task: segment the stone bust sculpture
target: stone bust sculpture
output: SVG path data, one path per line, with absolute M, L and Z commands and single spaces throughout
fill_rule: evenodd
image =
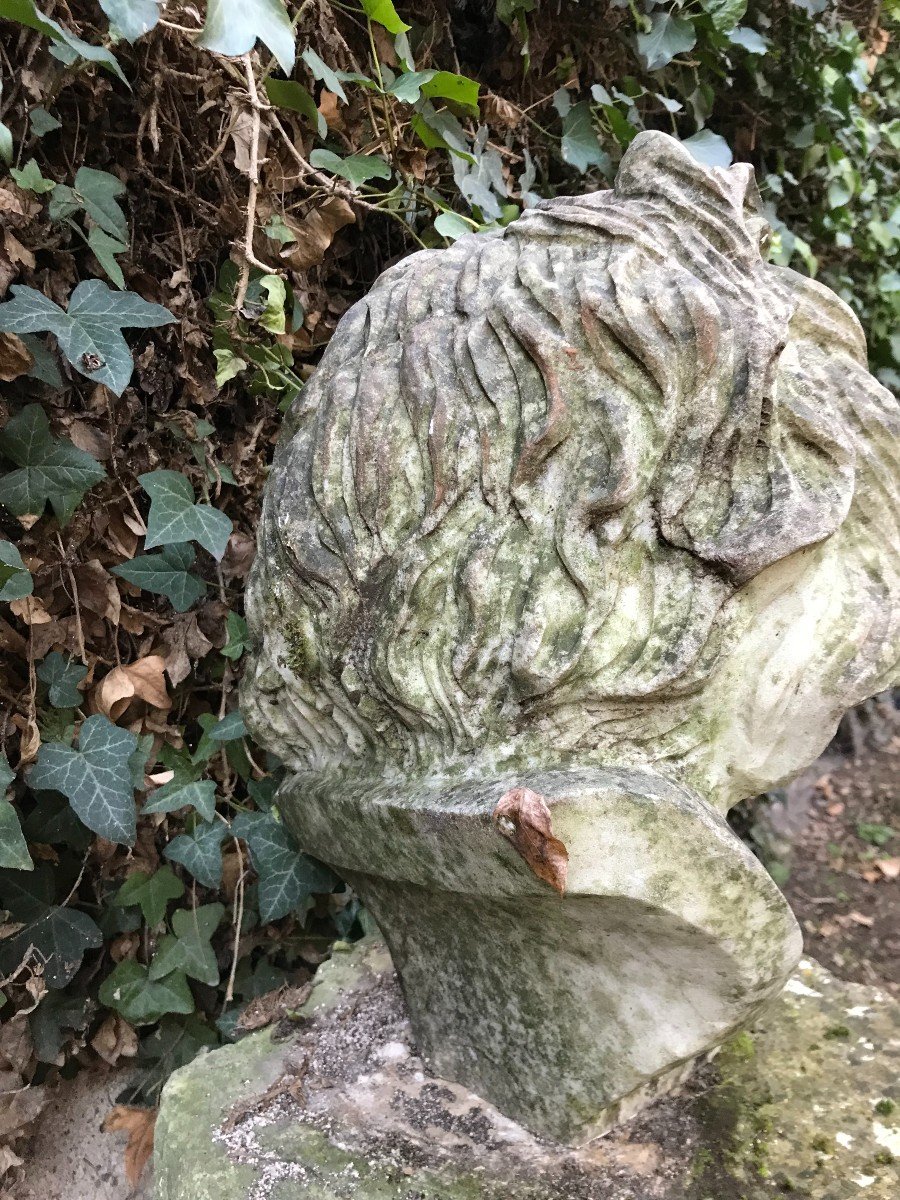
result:
M 346 316 L 288 420 L 267 490 L 247 608 L 256 647 L 242 697 L 248 726 L 289 768 L 279 807 L 306 850 L 333 865 L 357 889 L 384 932 L 403 982 L 419 1044 L 437 1072 L 465 1084 L 535 1131 L 570 1142 L 588 1139 L 674 1083 L 780 990 L 800 955 L 800 931 L 778 889 L 723 819 L 734 803 L 788 779 L 823 750 L 844 710 L 895 681 L 900 651 L 900 413 L 895 399 L 867 372 L 864 338 L 850 309 L 824 286 L 764 261 L 766 232 L 750 167 L 705 169 L 669 136 L 643 133 L 626 152 L 613 190 L 543 202 L 500 232 L 462 237 L 451 249 L 418 252 L 390 269 Z

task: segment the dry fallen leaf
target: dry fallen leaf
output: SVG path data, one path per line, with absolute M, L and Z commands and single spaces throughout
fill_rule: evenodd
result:
M 171 701 L 167 693 L 164 674 L 167 662 L 159 655 L 149 655 L 130 664 L 117 667 L 107 674 L 93 690 L 91 700 L 93 711 L 102 713 L 115 722 L 122 715 L 134 699 L 143 700 L 153 708 L 168 711 L 171 707 Z
M 0 381 L 9 382 L 18 378 L 23 375 L 30 369 L 34 362 L 33 356 L 18 336 L 14 334 L 0 332 Z
M 867 927 L 871 927 L 874 923 L 874 918 L 855 911 L 852 911 L 847 914 L 849 920 L 853 923 Z
M 330 197 L 312 210 L 301 220 L 297 220 L 289 214 L 284 214 L 284 221 L 295 239 L 282 250 L 280 256 L 293 270 L 303 272 L 321 263 L 337 232 L 343 227 L 354 223 L 355 216 L 348 202 L 339 197 Z
M 116 1105 L 105 1118 L 102 1128 L 104 1132 L 124 1132 L 128 1134 L 128 1141 L 125 1150 L 125 1169 L 127 1178 L 133 1187 L 137 1185 L 144 1168 L 152 1153 L 156 1115 L 156 1110 L 122 1105 Z
M 121 599 L 115 579 L 96 558 L 74 567 L 74 575 L 78 591 L 78 600 L 81 607 L 115 624 L 119 621 L 121 606 Z
M 51 614 L 47 612 L 43 602 L 39 597 L 32 595 L 23 598 L 11 601 L 9 606 L 12 613 L 19 618 L 27 625 L 31 626 L 49 623 L 53 620 Z
M 95 1052 L 110 1065 L 115 1065 L 120 1057 L 133 1057 L 137 1055 L 139 1046 L 137 1033 L 120 1015 L 111 1013 L 102 1024 L 90 1043 Z
M 568 864 L 568 853 L 564 843 L 553 835 L 551 813 L 544 797 L 528 788 L 514 788 L 503 795 L 496 805 L 493 815 L 495 828 L 509 840 L 537 877 L 550 884 L 561 896 L 565 892 Z
M 877 860 L 874 865 L 885 877 L 892 880 L 900 877 L 900 857 L 893 857 Z

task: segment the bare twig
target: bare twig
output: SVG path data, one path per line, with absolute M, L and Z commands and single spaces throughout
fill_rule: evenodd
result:
M 246 297 L 251 265 L 271 274 L 272 268 L 254 256 L 253 247 L 259 186 L 259 148 L 261 129 L 261 113 L 264 107 L 260 102 L 253 67 L 252 55 L 248 53 L 243 56 L 252 122 L 249 152 L 249 185 L 245 231 L 242 249 L 243 262 L 235 300 L 235 318 L 240 313 Z

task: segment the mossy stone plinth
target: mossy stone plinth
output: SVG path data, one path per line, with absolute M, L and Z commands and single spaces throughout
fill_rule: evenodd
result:
M 157 1128 L 155 1160 L 157 1200 L 511 1200 L 708 1200 L 755 1200 L 789 1194 L 809 1200 L 895 1200 L 900 1183 L 900 1006 L 874 989 L 840 982 L 815 964 L 803 963 L 783 994 L 749 1031 L 737 1036 L 711 1065 L 701 1067 L 680 1094 L 660 1099 L 637 1120 L 578 1150 L 541 1142 L 462 1087 L 432 1077 L 411 1046 L 405 1009 L 384 946 L 372 941 L 339 953 L 322 969 L 300 1019 L 281 1041 L 270 1029 L 200 1058 L 174 1074 L 165 1090 Z

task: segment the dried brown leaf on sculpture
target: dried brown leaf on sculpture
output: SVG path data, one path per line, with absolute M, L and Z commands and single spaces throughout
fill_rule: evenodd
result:
M 137 1184 L 152 1153 L 156 1118 L 156 1110 L 122 1105 L 118 1105 L 109 1112 L 102 1126 L 104 1132 L 123 1132 L 129 1134 L 125 1150 L 125 1171 L 127 1179 L 133 1186 Z
M 494 825 L 501 834 L 509 840 L 536 876 L 549 884 L 561 895 L 565 892 L 568 867 L 568 852 L 564 843 L 553 835 L 550 809 L 544 797 L 528 788 L 520 787 L 506 792 L 497 803 L 493 815 Z

